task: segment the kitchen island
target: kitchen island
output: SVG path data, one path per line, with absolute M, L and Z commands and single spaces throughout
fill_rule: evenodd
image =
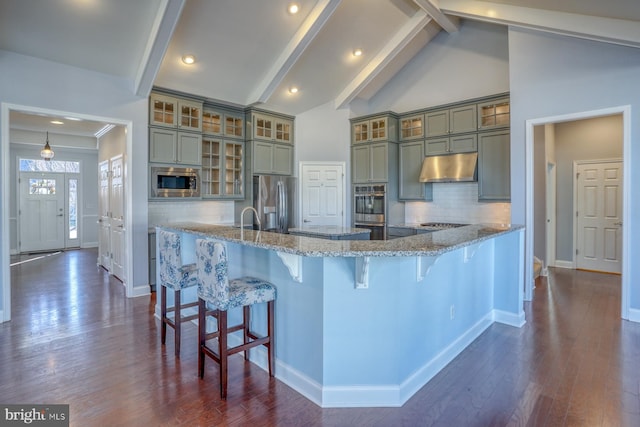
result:
M 364 228 L 354 228 L 337 226 L 323 225 L 309 225 L 299 228 L 290 228 L 288 233 L 293 235 L 320 238 L 332 240 L 369 240 L 370 238 L 371 230 Z
M 277 286 L 276 317 L 276 377 L 322 407 L 400 406 L 495 321 L 518 327 L 524 324 L 523 299 L 524 262 L 523 257 L 523 228 L 518 226 L 473 225 L 386 241 L 346 240 L 327 240 L 196 223 L 172 223 L 160 227 L 181 233 L 183 241 L 183 262 L 193 262 L 195 238 L 211 238 L 225 242 L 228 248 L 230 277 L 249 275 L 269 280 Z M 264 332 L 264 307 L 257 306 L 258 314 L 253 316 L 254 328 Z M 266 368 L 266 353 L 254 349 L 250 360 Z M 230 323 L 241 316 L 239 311 L 231 314 Z M 185 300 L 196 297 L 194 288 L 191 295 L 185 292 Z

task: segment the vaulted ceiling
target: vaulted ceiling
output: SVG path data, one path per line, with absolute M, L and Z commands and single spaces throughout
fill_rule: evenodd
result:
M 640 47 L 640 3 L 636 0 L 491 0 L 134 0 L 3 0 L 0 4 L 0 59 L 2 50 L 33 56 L 123 78 L 139 96 L 147 96 L 153 85 L 239 105 L 260 105 L 293 115 L 330 102 L 340 109 L 356 99 L 368 101 L 438 33 L 454 33 L 468 19 L 539 30 L 636 47 Z M 180 59 L 185 54 L 195 54 L 196 64 L 186 66 Z M 293 15 L 288 13 L 287 6 L 295 1 L 301 10 Z M 352 54 L 357 47 L 364 53 L 357 57 Z M 295 95 L 288 90 L 294 86 L 300 89 Z

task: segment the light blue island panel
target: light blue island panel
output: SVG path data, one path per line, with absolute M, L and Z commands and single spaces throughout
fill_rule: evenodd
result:
M 355 281 L 362 274 L 355 260 L 377 252 L 363 252 L 363 257 L 343 256 L 322 256 L 314 251 L 298 258 L 301 263 L 300 277 L 293 276 L 278 254 L 277 245 L 267 248 L 223 238 L 228 248 L 230 277 L 252 275 L 271 281 L 279 288 L 276 304 L 276 377 L 322 407 L 401 406 L 496 320 L 517 327 L 524 325 L 523 296 L 523 229 L 517 229 L 433 255 L 383 256 L 369 256 L 367 267 L 368 280 L 366 288 L 356 288 Z M 265 333 L 266 305 L 257 305 L 251 326 L 259 332 Z M 183 232 L 183 256 L 187 262 L 196 237 L 204 237 L 199 233 Z M 251 350 L 251 360 L 266 370 L 266 352 L 262 348 Z M 407 244 L 420 246 L 421 238 L 436 243 L 438 234 L 408 237 Z M 339 248 L 351 256 L 360 243 L 352 242 L 330 247 Z M 393 254 L 393 248 L 401 248 L 403 238 L 383 243 L 388 254 Z M 305 237 L 272 237 L 281 240 L 284 248 L 291 240 Z M 316 239 L 294 240 L 302 247 L 309 242 L 328 242 Z M 242 313 L 238 309 L 230 315 L 230 322 L 238 321 Z M 241 335 L 232 338 L 240 342 Z

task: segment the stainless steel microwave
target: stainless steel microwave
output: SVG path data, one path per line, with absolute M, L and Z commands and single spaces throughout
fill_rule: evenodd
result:
M 160 167 L 151 167 L 151 197 L 164 198 L 175 198 L 200 197 L 200 187 L 199 170 L 192 168 Z

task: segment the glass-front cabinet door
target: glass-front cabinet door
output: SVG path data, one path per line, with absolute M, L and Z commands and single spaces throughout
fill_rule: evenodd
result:
M 369 121 L 364 121 L 362 122 L 358 122 L 353 124 L 352 129 L 353 133 L 352 138 L 353 143 L 357 143 L 364 142 L 368 141 L 369 137 Z
M 238 138 L 244 138 L 244 118 L 240 115 L 225 114 L 225 123 L 224 132 L 225 136 L 228 136 Z
M 387 117 L 383 118 L 375 119 L 370 120 L 370 125 L 371 131 L 370 140 L 373 141 L 384 140 L 388 139 L 387 122 Z
M 224 149 L 225 151 L 225 167 L 224 194 L 227 196 L 239 197 L 240 199 L 243 195 L 243 143 L 226 141 Z
M 505 127 L 510 126 L 510 105 L 509 98 L 505 98 L 489 102 L 478 104 L 478 128 L 482 130 Z
M 201 184 L 201 194 L 203 197 L 210 196 L 221 196 L 221 181 L 222 173 L 221 166 L 221 151 L 223 143 L 222 140 L 203 137 L 202 146 L 202 161 Z
M 420 114 L 420 115 L 413 116 L 401 119 L 400 124 L 400 138 L 402 141 L 423 138 L 424 136 L 424 115 Z
M 206 108 L 203 112 L 202 125 L 202 132 L 207 134 L 218 135 L 222 135 L 222 113 L 212 110 L 206 110 Z
M 176 127 L 178 105 L 178 100 L 175 98 L 159 94 L 150 94 L 150 124 L 153 125 Z
M 178 103 L 178 127 L 182 130 L 191 130 L 201 132 L 202 130 L 202 103 L 194 102 L 183 100 L 179 100 Z
M 275 120 L 275 140 L 279 142 L 292 143 L 292 122 L 287 120 Z
M 269 140 L 273 140 L 273 119 L 262 115 L 255 114 L 253 118 L 254 122 L 254 136 L 256 139 Z

